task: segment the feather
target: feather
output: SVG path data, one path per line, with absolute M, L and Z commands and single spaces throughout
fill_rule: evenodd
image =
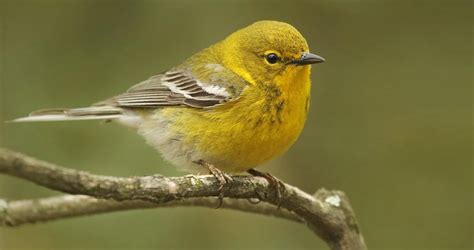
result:
M 71 109 L 45 109 L 32 112 L 29 116 L 15 119 L 11 122 L 28 122 L 51 121 L 61 121 L 84 120 L 95 120 L 114 119 L 119 118 L 123 116 L 122 109 L 116 107 L 103 106 L 99 107 L 91 107 Z
M 97 104 L 95 106 L 108 105 L 127 108 L 155 108 L 171 106 L 187 106 L 197 108 L 201 108 L 212 107 L 223 103 L 233 98 L 225 88 L 209 83 L 204 83 L 182 70 L 172 70 L 160 75 L 154 76 L 130 88 L 127 92 Z

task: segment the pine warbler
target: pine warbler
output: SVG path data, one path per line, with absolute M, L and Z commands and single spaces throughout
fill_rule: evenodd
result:
M 291 25 L 275 21 L 260 21 L 233 33 L 223 40 L 199 52 L 165 73 L 154 76 L 132 87 L 122 94 L 85 108 L 40 110 L 32 113 L 27 117 L 16 119 L 17 122 L 32 121 L 58 121 L 98 119 L 113 120 L 134 128 L 170 162 L 179 167 L 194 171 L 199 170 L 199 165 L 203 166 L 218 178 L 222 185 L 231 180 L 225 172 L 247 172 L 273 179 L 271 175 L 257 171 L 253 168 L 283 153 L 294 143 L 303 128 L 308 111 L 310 99 L 310 74 L 311 64 L 324 62 L 324 58 L 310 53 L 304 37 Z

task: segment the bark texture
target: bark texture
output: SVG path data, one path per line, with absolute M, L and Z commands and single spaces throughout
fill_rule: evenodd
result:
M 219 182 L 212 176 L 200 176 L 190 175 L 179 177 L 166 177 L 158 175 L 135 177 L 115 177 L 98 175 L 62 167 L 32 158 L 23 154 L 0 148 L 0 173 L 18 177 L 48 188 L 74 195 L 68 195 L 32 200 L 7 201 L 0 199 L 0 225 L 12 227 L 27 223 L 44 222 L 64 218 L 131 209 L 179 206 L 194 206 L 215 207 L 217 203 L 216 198 L 219 194 Z M 224 190 L 224 201 L 222 207 L 231 209 L 268 215 L 304 223 L 332 249 L 367 249 L 348 198 L 343 192 L 320 189 L 313 195 L 308 194 L 293 186 L 285 184 L 279 200 L 272 185 L 264 178 L 248 176 L 233 176 L 233 184 Z M 280 203 L 281 209 L 276 209 Z

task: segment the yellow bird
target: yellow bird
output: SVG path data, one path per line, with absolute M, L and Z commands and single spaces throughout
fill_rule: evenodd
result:
M 296 140 L 303 128 L 308 111 L 310 99 L 310 76 L 311 64 L 320 63 L 326 61 L 321 57 L 310 53 L 306 40 L 294 27 L 286 23 L 274 21 L 259 21 L 231 34 L 223 40 L 195 54 L 179 65 L 161 74 L 152 77 L 132 87 L 122 94 L 85 108 L 39 110 L 26 117 L 13 120 L 18 122 L 35 121 L 85 120 L 92 119 L 114 120 L 133 128 L 161 153 L 164 158 L 178 167 L 197 172 L 203 166 L 220 180 L 221 187 L 232 179 L 224 173 L 239 172 L 246 172 L 275 180 L 271 175 L 257 171 L 254 168 L 285 152 Z

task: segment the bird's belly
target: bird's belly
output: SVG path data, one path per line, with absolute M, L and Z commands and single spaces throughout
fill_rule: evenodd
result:
M 210 137 L 206 136 L 198 145 L 199 149 L 207 153 L 210 161 L 214 163 L 219 168 L 228 172 L 242 172 L 266 162 L 285 152 L 297 138 L 301 130 L 298 126 L 286 126 L 277 122 L 260 121 L 244 121 L 238 126 L 231 127 L 227 132 L 227 135 L 210 133 Z
M 299 105 L 298 112 L 292 110 L 280 113 L 267 112 L 262 115 L 262 111 L 251 107 L 247 110 L 243 107 L 239 107 L 241 112 L 229 112 L 229 110 L 192 110 L 185 108 L 167 108 L 158 111 L 140 127 L 139 132 L 145 137 L 147 141 L 160 151 L 164 158 L 181 168 L 196 171 L 200 169 L 193 161 L 203 160 L 226 172 L 242 172 L 259 165 L 283 153 L 297 139 L 304 125 L 306 113 L 303 105 Z

